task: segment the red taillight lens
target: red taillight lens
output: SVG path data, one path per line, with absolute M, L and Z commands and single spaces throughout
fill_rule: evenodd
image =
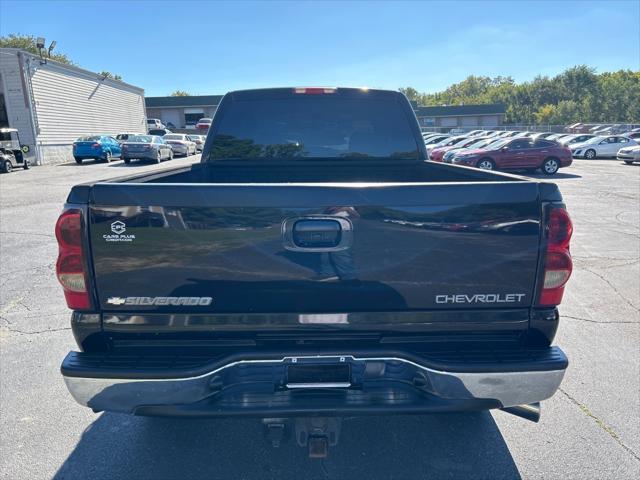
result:
M 573 266 L 569 249 L 573 228 L 570 218 L 563 206 L 550 206 L 547 211 L 546 232 L 546 241 L 547 247 L 545 255 L 544 275 L 538 303 L 543 306 L 555 306 L 561 304 L 565 286 L 571 275 Z
M 72 309 L 91 309 L 91 302 L 87 287 L 85 266 L 82 244 L 82 211 L 77 209 L 70 209 L 63 212 L 56 223 L 55 232 L 59 247 L 59 253 L 56 268 L 57 277 L 63 288 L 68 307 Z
M 564 208 L 552 208 L 549 214 L 547 224 L 547 239 L 548 249 L 555 250 L 568 250 L 570 241 L 573 231 L 572 223 L 568 214 Z
M 92 144 L 92 148 L 100 148 L 101 146 L 101 144 L 97 142 Z

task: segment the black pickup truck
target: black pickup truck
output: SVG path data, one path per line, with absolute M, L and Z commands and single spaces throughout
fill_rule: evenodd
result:
M 429 162 L 416 118 L 408 100 L 399 92 L 345 88 L 284 88 L 231 92 L 223 98 L 210 128 L 200 164 L 73 187 L 56 227 L 59 250 L 57 274 L 72 312 L 71 327 L 80 350 L 65 357 L 60 371 L 73 397 L 91 409 L 152 416 L 249 416 L 274 419 L 314 417 L 318 421 L 296 424 L 297 439 L 318 451 L 335 440 L 335 419 L 343 416 L 501 409 L 537 421 L 540 402 L 554 395 L 568 365 L 562 350 L 551 345 L 558 325 L 558 306 L 572 269 L 569 247 L 572 225 L 556 185 L 507 174 Z M 278 431 L 279 423 L 268 423 L 268 430 Z

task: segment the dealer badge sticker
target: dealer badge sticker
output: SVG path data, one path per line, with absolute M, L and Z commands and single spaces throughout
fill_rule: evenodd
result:
M 126 224 L 121 221 L 115 221 L 111 223 L 110 227 L 112 234 L 104 234 L 103 237 L 105 241 L 110 242 L 132 242 L 136 238 L 134 234 L 126 234 Z

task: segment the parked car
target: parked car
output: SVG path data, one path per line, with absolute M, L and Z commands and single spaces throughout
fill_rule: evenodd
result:
M 188 134 L 187 136 L 188 140 L 193 141 L 196 145 L 196 150 L 198 151 L 202 151 L 206 138 L 206 136 L 202 135 L 194 135 Z
M 152 118 L 147 118 L 147 129 L 161 129 L 165 128 L 165 126 L 160 119 Z
M 126 141 L 131 137 L 133 136 L 146 135 L 142 133 L 124 132 L 123 132 L 116 135 L 115 138 L 121 144 Z
M 572 162 L 571 150 L 547 139 L 534 140 L 527 138 L 516 138 L 514 139 L 507 139 L 491 144 L 490 148 L 467 151 L 454 157 L 453 162 L 458 165 L 472 166 L 487 170 L 527 170 L 532 171 L 540 168 L 545 175 L 553 175 L 561 168 L 570 166 Z
M 486 132 L 483 130 L 473 130 L 466 133 L 467 136 L 478 136 Z M 463 133 L 465 132 L 460 132 Z
M 426 145 L 427 149 L 427 153 L 429 158 L 432 151 L 435 149 L 454 145 L 468 138 L 466 135 L 460 135 L 456 136 L 451 136 L 442 140 L 439 142 L 428 145 Z
M 431 146 L 437 144 L 442 141 L 448 138 L 451 138 L 452 136 L 448 134 L 437 134 L 433 136 L 428 138 L 424 140 L 425 146 Z
M 535 140 L 543 138 L 548 138 L 554 135 L 556 135 L 552 132 L 536 132 L 538 133 L 534 133 L 529 137 Z
M 473 137 L 468 137 L 452 145 L 448 145 L 441 147 L 436 148 L 432 150 L 429 154 L 429 158 L 431 161 L 442 162 L 444 157 L 445 153 L 467 147 L 474 143 L 478 143 L 479 137 L 471 136 Z
M 197 130 L 206 134 L 208 132 L 209 128 L 211 125 L 212 119 L 210 118 L 202 118 L 200 119 L 199 119 L 195 126 L 196 130 Z
M 73 187 L 55 230 L 59 248 L 56 274 L 73 315 L 69 324 L 79 348 L 68 353 L 61 366 L 64 383 L 78 403 L 94 410 L 145 416 L 264 418 L 265 429 L 276 437 L 293 415 L 298 443 L 321 455 L 337 441 L 341 418 L 367 414 L 412 414 L 499 409 L 537 422 L 541 402 L 559 389 L 569 361 L 561 349 L 552 344 L 560 319 L 557 308 L 572 270 L 570 247 L 572 225 L 557 185 L 425 161 L 427 153 L 410 103 L 400 92 L 362 89 L 283 88 L 232 92 L 221 100 L 200 165 Z M 160 220 L 146 221 L 150 205 Z M 485 421 L 487 436 L 495 435 L 492 421 Z M 337 141 L 336 132 L 350 132 L 344 143 Z M 328 167 L 308 167 L 316 161 Z
M 516 131 L 505 131 L 501 136 L 504 138 L 512 138 L 520 135 L 526 132 Z
M 86 159 L 101 160 L 108 163 L 115 158 L 120 158 L 122 152 L 120 144 L 115 138 L 107 135 L 92 135 L 78 138 L 73 144 L 73 156 L 77 164 L 81 164 Z
M 596 136 L 582 143 L 570 145 L 573 157 L 589 159 L 594 159 L 600 157 L 615 157 L 621 148 L 629 146 L 637 145 L 637 142 L 624 136 Z
M 159 129 L 150 129 L 148 133 L 150 135 L 163 137 L 164 135 L 172 133 L 172 131 L 166 128 L 161 128 Z
M 142 160 L 150 160 L 155 163 L 159 163 L 164 159 L 172 160 L 174 155 L 172 147 L 160 136 L 146 135 L 138 135 L 136 136 L 130 136 L 126 141 L 122 143 L 122 156 L 124 163 L 129 164 L 131 160 L 135 159 Z
M 466 147 L 457 149 L 452 149 L 446 152 L 443 157 L 442 161 L 445 163 L 454 163 L 453 160 L 456 155 L 464 153 L 468 151 L 479 149 L 488 149 L 495 142 L 501 141 L 501 138 L 491 137 L 481 137 L 483 138 L 475 139 L 475 143 L 470 144 Z
M 636 145 L 634 146 L 622 148 L 618 151 L 617 155 L 617 159 L 623 161 L 627 164 L 631 164 L 635 162 L 640 162 L 640 145 Z
M 596 131 L 602 130 L 610 126 L 610 124 L 596 124 L 588 129 L 589 133 L 591 133 L 597 135 Z
M 573 134 L 563 133 L 556 133 L 552 135 L 546 137 L 547 140 L 560 141 L 564 138 L 571 136 Z
M 169 121 L 166 124 L 166 128 L 173 129 L 177 128 L 176 125 Z
M 179 134 L 171 133 L 173 134 L 168 134 L 163 137 L 164 141 L 171 145 L 175 154 L 178 155 L 178 154 L 186 156 L 197 153 L 196 143 L 190 140 L 188 135 L 184 134 Z
M 30 149 L 27 145 L 21 144 L 18 130 L 14 128 L 0 128 L 0 173 L 9 173 L 15 168 L 29 169 L 30 167 L 28 158 L 26 156 Z
M 595 135 L 589 134 L 573 134 L 558 140 L 559 143 L 565 146 L 570 146 L 585 142 L 595 137 Z
M 632 131 L 624 134 L 625 137 L 636 140 L 639 139 L 640 139 L 640 131 Z
M 454 129 L 450 129 L 448 133 L 452 135 L 460 135 L 465 134 L 465 130 L 461 128 L 452 128 Z

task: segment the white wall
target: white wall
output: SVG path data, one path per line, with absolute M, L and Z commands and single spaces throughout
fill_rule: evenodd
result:
M 28 100 L 28 96 L 26 102 L 23 91 L 18 58 L 16 54 L 4 50 L 0 50 L 0 92 L 4 93 L 9 126 L 17 129 L 22 143 L 30 146 L 30 157 L 34 152 L 35 140 Z
M 76 138 L 90 134 L 104 134 L 115 135 L 123 131 L 146 132 L 146 126 L 143 90 L 116 81 L 106 80 L 96 74 L 51 62 L 43 66 L 37 60 L 31 62 L 30 71 L 39 130 L 37 138 L 43 157 L 43 163 L 56 163 L 73 161 L 71 145 Z

